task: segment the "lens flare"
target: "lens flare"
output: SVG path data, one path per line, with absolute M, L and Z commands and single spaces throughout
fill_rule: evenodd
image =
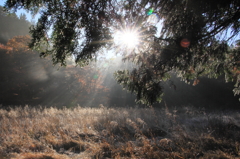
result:
M 147 12 L 147 15 L 149 15 L 153 14 L 154 10 L 152 7 L 151 10 L 150 8 Z
M 93 77 L 94 79 L 98 79 L 98 75 L 94 75 Z
M 181 47 L 186 48 L 190 46 L 190 42 L 187 38 L 183 38 L 185 39 L 182 39 L 180 43 Z

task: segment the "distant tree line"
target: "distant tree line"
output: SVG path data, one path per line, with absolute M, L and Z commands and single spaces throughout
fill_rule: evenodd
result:
M 27 21 L 26 16 L 27 15 L 22 14 L 19 18 L 14 12 L 12 13 L 8 13 L 4 12 L 4 9 L 1 5 L 0 7 L 0 23 L 1 21 L 0 30 L 1 31 L 0 38 L 0 43 L 2 44 L 6 44 L 8 40 L 9 39 L 13 38 L 15 36 L 20 35 L 24 35 L 29 34 L 29 28 L 31 25 L 31 23 Z

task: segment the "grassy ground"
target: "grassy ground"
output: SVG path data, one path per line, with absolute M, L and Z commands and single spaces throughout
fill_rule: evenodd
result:
M 93 158 L 104 159 L 110 158 L 163 159 L 182 159 L 189 158 L 215 159 L 240 158 L 240 113 L 236 112 L 225 112 L 207 113 L 203 110 L 197 110 L 190 107 L 187 107 L 176 110 L 167 108 L 161 109 L 145 108 L 134 109 L 118 108 L 114 109 L 110 108 L 84 108 L 78 107 L 71 109 L 43 108 L 31 108 L 26 106 L 25 108 L 0 109 L 0 159 L 89 159 Z

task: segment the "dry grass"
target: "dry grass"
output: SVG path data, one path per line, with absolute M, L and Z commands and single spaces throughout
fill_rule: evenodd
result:
M 105 158 L 134 158 L 159 159 L 172 158 L 181 159 L 190 158 L 215 159 L 240 158 L 240 115 L 238 112 L 218 113 L 213 114 L 207 113 L 203 110 L 198 110 L 191 108 L 184 108 L 177 110 L 167 108 L 163 109 L 144 108 L 135 109 L 115 108 L 117 109 L 108 108 L 85 108 L 77 107 L 72 109 L 42 108 L 31 108 L 27 106 L 23 108 L 18 107 L 7 110 L 0 108 L 0 159 L 71 159 L 96 158 L 100 159 Z

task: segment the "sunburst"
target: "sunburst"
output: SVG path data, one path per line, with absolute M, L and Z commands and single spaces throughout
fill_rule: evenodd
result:
M 133 49 L 138 46 L 138 45 L 140 41 L 139 33 L 137 29 L 134 29 L 127 28 L 117 31 L 116 32 L 114 35 L 114 41 L 117 46 L 128 49 Z

